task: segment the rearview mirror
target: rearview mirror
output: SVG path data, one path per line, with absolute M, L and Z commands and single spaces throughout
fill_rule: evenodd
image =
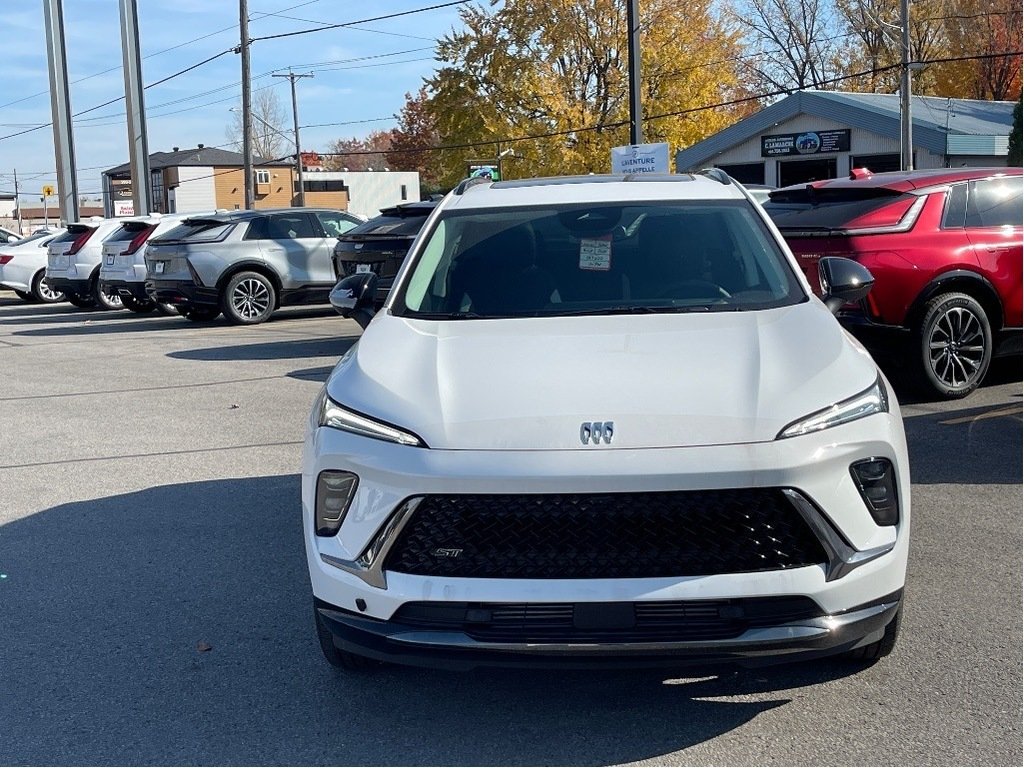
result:
M 819 274 L 822 292 L 822 300 L 834 315 L 844 304 L 861 300 L 868 295 L 875 281 L 870 271 L 857 262 L 846 258 L 836 257 L 822 257 L 819 262 Z
M 352 275 L 339 281 L 330 294 L 330 303 L 338 313 L 344 317 L 354 319 L 364 330 L 375 315 L 374 304 L 378 279 L 373 272 Z

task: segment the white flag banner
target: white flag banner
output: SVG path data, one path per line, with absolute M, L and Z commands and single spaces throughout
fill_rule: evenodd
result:
M 657 173 L 670 173 L 669 164 L 669 143 L 657 143 L 612 147 L 611 152 L 612 174 Z

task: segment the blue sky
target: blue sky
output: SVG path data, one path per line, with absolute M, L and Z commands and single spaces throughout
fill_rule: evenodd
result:
M 291 120 L 288 80 L 269 76 L 272 70 L 314 71 L 315 77 L 298 81 L 300 125 L 361 121 L 352 124 L 305 128 L 302 132 L 303 150 L 325 150 L 332 140 L 395 126 L 393 115 L 403 107 L 405 92 L 415 92 L 434 70 L 433 43 L 459 23 L 457 6 L 372 23 L 253 43 L 251 61 L 254 88 L 273 87 Z M 150 151 L 168 151 L 174 146 L 225 145 L 231 107 L 240 103 L 240 58 L 231 52 L 202 67 L 145 91 Z M 239 43 L 237 0 L 139 0 L 143 79 L 149 84 Z M 1 0 L 0 21 L 5 32 L 0 93 L 0 137 L 51 121 L 49 87 L 42 0 Z M 123 94 L 118 0 L 64 0 L 67 55 L 73 112 L 79 112 Z M 444 0 L 378 0 L 372 4 L 345 0 L 249 0 L 251 38 L 402 12 L 437 4 Z M 74 132 L 80 194 L 99 193 L 101 171 L 127 161 L 127 132 L 122 101 L 76 119 Z M 35 196 L 24 203 L 37 202 L 42 184 L 55 184 L 52 128 L 48 127 L 0 141 L 0 193 L 13 191 L 13 172 L 16 168 L 23 190 Z

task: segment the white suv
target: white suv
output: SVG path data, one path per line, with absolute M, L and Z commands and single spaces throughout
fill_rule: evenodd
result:
M 581 177 L 463 184 L 441 202 L 419 234 L 380 314 L 373 315 L 376 276 L 355 274 L 338 283 L 331 303 L 364 325 L 364 335 L 339 362 L 313 407 L 303 453 L 302 508 L 316 626 L 324 656 L 335 666 L 356 667 L 371 659 L 453 668 L 513 664 L 761 663 L 837 654 L 872 660 L 891 652 L 899 630 L 909 539 L 910 481 L 903 425 L 893 391 L 865 350 L 842 330 L 830 311 L 866 295 L 873 279 L 861 266 L 843 259 L 822 259 L 823 299 L 816 298 L 776 229 L 751 197 L 718 170 L 703 175 Z
M 69 302 L 79 308 L 121 309 L 123 305 L 119 295 L 104 292 L 99 281 L 103 242 L 122 226 L 122 219 L 101 219 L 97 217 L 84 221 L 70 224 L 65 232 L 52 239 L 48 246 L 48 260 L 45 277 L 51 288 L 64 294 Z

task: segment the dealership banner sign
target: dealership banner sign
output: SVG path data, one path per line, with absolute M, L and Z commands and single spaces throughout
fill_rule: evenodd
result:
M 612 147 L 611 152 L 612 174 L 661 173 L 666 174 L 670 172 L 669 167 L 669 143 L 657 143 Z
M 761 151 L 762 157 L 767 157 L 793 155 L 806 155 L 846 151 L 850 150 L 850 129 L 841 129 L 839 130 L 812 131 L 796 134 L 786 134 L 761 137 L 762 146 Z

